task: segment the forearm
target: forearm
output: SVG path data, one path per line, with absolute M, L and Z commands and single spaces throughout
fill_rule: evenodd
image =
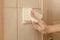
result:
M 57 32 L 59 32 L 60 30 L 60 24 L 55 24 L 57 25 L 51 25 L 47 26 L 47 28 L 46 29 L 41 31 L 41 29 L 39 27 L 38 30 L 39 31 L 44 34 L 52 33 Z
M 60 24 L 58 24 L 54 25 L 48 26 L 48 33 L 50 33 L 59 32 L 60 30 Z

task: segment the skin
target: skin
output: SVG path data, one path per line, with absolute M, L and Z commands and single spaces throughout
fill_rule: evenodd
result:
M 37 17 L 34 15 L 34 11 L 32 10 L 30 15 L 32 15 L 30 16 L 34 18 L 39 22 L 32 22 L 33 25 L 40 33 L 45 34 L 53 33 L 58 32 L 60 31 L 60 24 L 52 25 L 47 26 L 42 19 L 35 18 Z

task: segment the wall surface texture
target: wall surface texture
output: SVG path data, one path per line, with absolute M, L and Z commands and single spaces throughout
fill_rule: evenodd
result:
M 25 7 L 29 7 L 34 8 L 34 10 L 40 11 L 40 0 L 4 0 L 3 5 L 4 3 L 3 8 L 3 13 L 4 19 L 3 17 L 4 21 L 4 40 L 41 40 L 41 36 L 39 32 L 34 28 L 32 24 L 24 24 L 26 25 L 22 24 L 22 8 Z
M 41 34 L 33 26 L 32 24 L 24 24 L 22 23 L 22 9 L 23 7 L 29 7 L 30 8 L 30 7 L 33 8 L 35 10 L 40 12 L 40 0 L 3 0 L 3 22 L 4 24 L 3 25 L 4 25 L 4 40 L 42 40 L 42 37 Z M 59 16 L 60 17 L 59 13 L 60 14 L 59 8 L 60 6 L 59 5 L 60 5 L 60 1 L 59 0 L 48 0 L 48 4 L 50 4 L 48 5 L 48 10 L 50 10 L 48 12 L 49 13 L 49 17 L 51 18 L 50 16 L 52 16 L 52 21 L 53 21 L 53 24 L 60 23 L 59 19 L 60 20 Z M 53 35 L 54 40 L 60 40 L 60 33 L 55 33 Z M 50 13 L 53 13 L 52 15 L 50 15 Z M 53 17 L 52 15 L 54 15 Z M 43 14 L 46 15 L 46 14 Z M 48 20 L 51 21 L 51 20 Z M 55 3 L 57 3 L 55 4 Z M 42 0 L 43 1 L 43 0 Z M 1 3 L 1 2 L 0 2 Z M 46 4 L 46 3 L 45 4 Z M 53 5 L 53 6 L 52 5 Z M 56 6 L 57 5 L 57 6 Z M 52 6 L 52 7 L 51 6 Z M 42 7 L 43 8 L 43 7 Z M 46 8 L 45 8 L 46 9 Z M 46 12 L 46 11 L 45 12 Z M 58 16 L 57 16 L 58 15 Z
M 3 20 L 3 18 L 2 14 L 3 16 L 2 4 L 2 0 L 0 0 L 0 40 L 3 40 L 3 22 L 2 24 Z

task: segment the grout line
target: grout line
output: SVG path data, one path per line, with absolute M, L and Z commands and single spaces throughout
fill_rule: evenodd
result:
M 54 19 L 56 20 L 51 20 L 54 21 L 60 21 L 60 19 Z
M 17 40 L 18 40 L 18 8 L 17 10 Z
M 10 8 L 16 8 L 17 12 L 17 40 L 18 40 L 18 0 L 16 0 L 16 7 L 7 7 Z
M 2 7 L 5 8 L 18 8 L 16 7 Z
M 18 0 L 16 0 L 16 4 L 17 16 L 17 40 L 18 40 L 18 34 L 19 36 L 18 31 L 19 31 L 18 28 L 19 27 L 18 24 Z
M 2 7 L 5 8 L 22 8 L 24 7 L 19 7 L 15 6 L 17 7 Z M 35 9 L 42 9 L 40 8 L 32 8 Z
M 16 8 L 17 12 L 17 40 L 18 40 L 18 10 Z

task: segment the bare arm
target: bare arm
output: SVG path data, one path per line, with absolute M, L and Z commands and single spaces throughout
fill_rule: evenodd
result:
M 60 30 L 60 24 L 58 24 L 54 25 L 48 26 L 48 31 L 49 29 L 48 33 L 50 33 L 59 32 Z
M 35 18 L 38 22 L 37 23 L 35 22 L 32 23 L 36 29 L 40 32 L 44 34 L 46 33 L 50 33 L 59 32 L 60 30 L 60 24 L 52 25 L 48 25 L 50 26 L 45 25 L 44 21 L 42 20 L 37 19 L 36 16 L 35 16 L 33 11 L 32 10 L 31 15 L 34 19 Z M 42 24 L 41 25 L 41 23 L 42 23 Z
M 36 23 L 33 23 L 34 27 L 40 32 L 44 34 L 49 33 L 59 32 L 60 30 L 60 24 L 52 25 L 50 25 L 46 27 L 45 26 L 44 24 L 41 28 L 41 25 Z

